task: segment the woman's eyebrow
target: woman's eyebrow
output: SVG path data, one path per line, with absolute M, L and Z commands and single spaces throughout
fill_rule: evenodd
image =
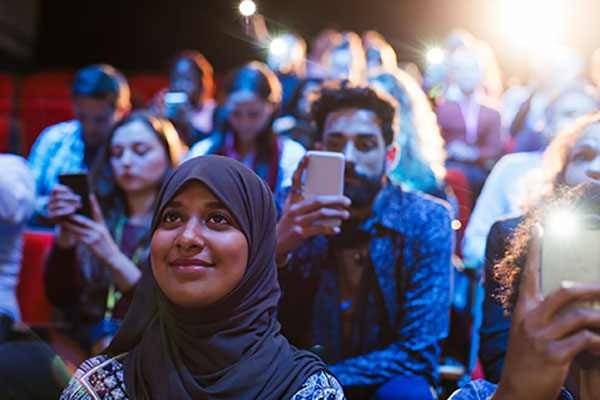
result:
M 226 207 L 219 201 L 211 201 L 207 203 L 206 206 L 213 209 L 226 209 Z
M 181 208 L 183 205 L 184 204 L 180 201 L 171 201 L 167 203 L 164 208 Z

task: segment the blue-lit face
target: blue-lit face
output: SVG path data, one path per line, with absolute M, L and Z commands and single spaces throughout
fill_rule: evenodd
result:
M 587 182 L 600 182 L 600 123 L 596 123 L 586 128 L 581 134 L 575 144 L 569 156 L 568 163 L 565 170 L 565 183 L 572 186 Z

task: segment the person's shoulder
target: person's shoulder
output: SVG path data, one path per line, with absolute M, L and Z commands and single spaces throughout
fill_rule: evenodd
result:
M 128 397 L 126 393 L 123 374 L 123 365 L 122 361 L 126 354 L 126 352 L 117 356 L 111 357 L 105 355 L 101 355 L 88 359 L 81 364 L 71 379 L 68 386 L 63 392 L 61 396 L 61 400 L 76 400 L 99 399 L 109 398 L 126 400 Z
M 519 167 L 522 165 L 528 165 L 534 163 L 539 163 L 541 160 L 541 152 L 519 152 L 507 154 L 500 158 L 496 165 L 495 164 L 494 169 L 499 168 L 510 168 Z
M 288 137 L 284 136 L 280 136 L 281 149 L 280 152 L 280 164 L 284 167 L 290 168 L 295 170 L 298 164 L 306 152 L 306 150 L 303 145 L 296 141 Z
M 209 154 L 216 141 L 213 136 L 209 136 L 195 143 L 190 149 L 185 157 L 184 161 L 196 157 Z
M 325 371 L 320 371 L 310 376 L 309 376 L 299 391 L 294 394 L 291 400 L 341 400 L 346 399 L 339 381 L 334 376 Z
M 306 151 L 305 147 L 301 144 L 295 140 L 283 135 L 280 138 L 282 145 L 282 152 L 305 153 Z
M 504 216 L 494 222 L 490 229 L 490 232 L 488 236 L 492 237 L 494 236 L 498 236 L 506 238 L 510 236 L 514 231 L 524 220 L 524 215 L 514 215 L 510 215 Z
M 72 120 L 68 121 L 62 122 L 46 127 L 40 134 L 40 137 L 56 139 L 61 140 L 65 137 L 72 135 L 78 132 L 81 126 L 79 120 Z
M 449 203 L 443 200 L 428 194 L 422 192 L 412 191 L 403 191 L 402 194 L 401 203 L 403 212 L 409 215 L 417 216 L 424 219 L 436 218 L 440 215 L 446 215 L 450 216 L 451 211 L 451 207 Z
M 426 235 L 432 230 L 437 230 L 443 232 L 450 230 L 450 221 L 452 213 L 450 203 L 425 193 L 414 191 L 404 191 L 399 184 L 389 183 L 384 190 L 384 195 L 379 200 L 377 206 L 381 221 L 384 226 L 411 236 L 419 236 Z

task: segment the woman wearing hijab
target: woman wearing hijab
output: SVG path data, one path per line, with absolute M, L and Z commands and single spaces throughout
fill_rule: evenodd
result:
M 296 350 L 281 334 L 274 312 L 280 295 L 275 262 L 275 205 L 269 188 L 256 174 L 236 161 L 220 156 L 204 156 L 184 162 L 166 181 L 160 192 L 151 227 L 150 269 L 145 270 L 123 324 L 105 353 L 83 363 L 62 395 L 62 399 L 114 398 L 157 399 L 166 398 L 189 399 L 281 399 L 342 400 L 344 396 L 338 381 L 326 371 L 325 366 L 313 353 Z

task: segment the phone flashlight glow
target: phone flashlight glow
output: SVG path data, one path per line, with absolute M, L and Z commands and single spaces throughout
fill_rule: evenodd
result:
M 557 210 L 548 216 L 547 222 L 546 229 L 548 229 L 550 234 L 554 235 L 567 237 L 573 234 L 576 230 L 578 226 L 578 215 L 572 211 L 568 210 Z

